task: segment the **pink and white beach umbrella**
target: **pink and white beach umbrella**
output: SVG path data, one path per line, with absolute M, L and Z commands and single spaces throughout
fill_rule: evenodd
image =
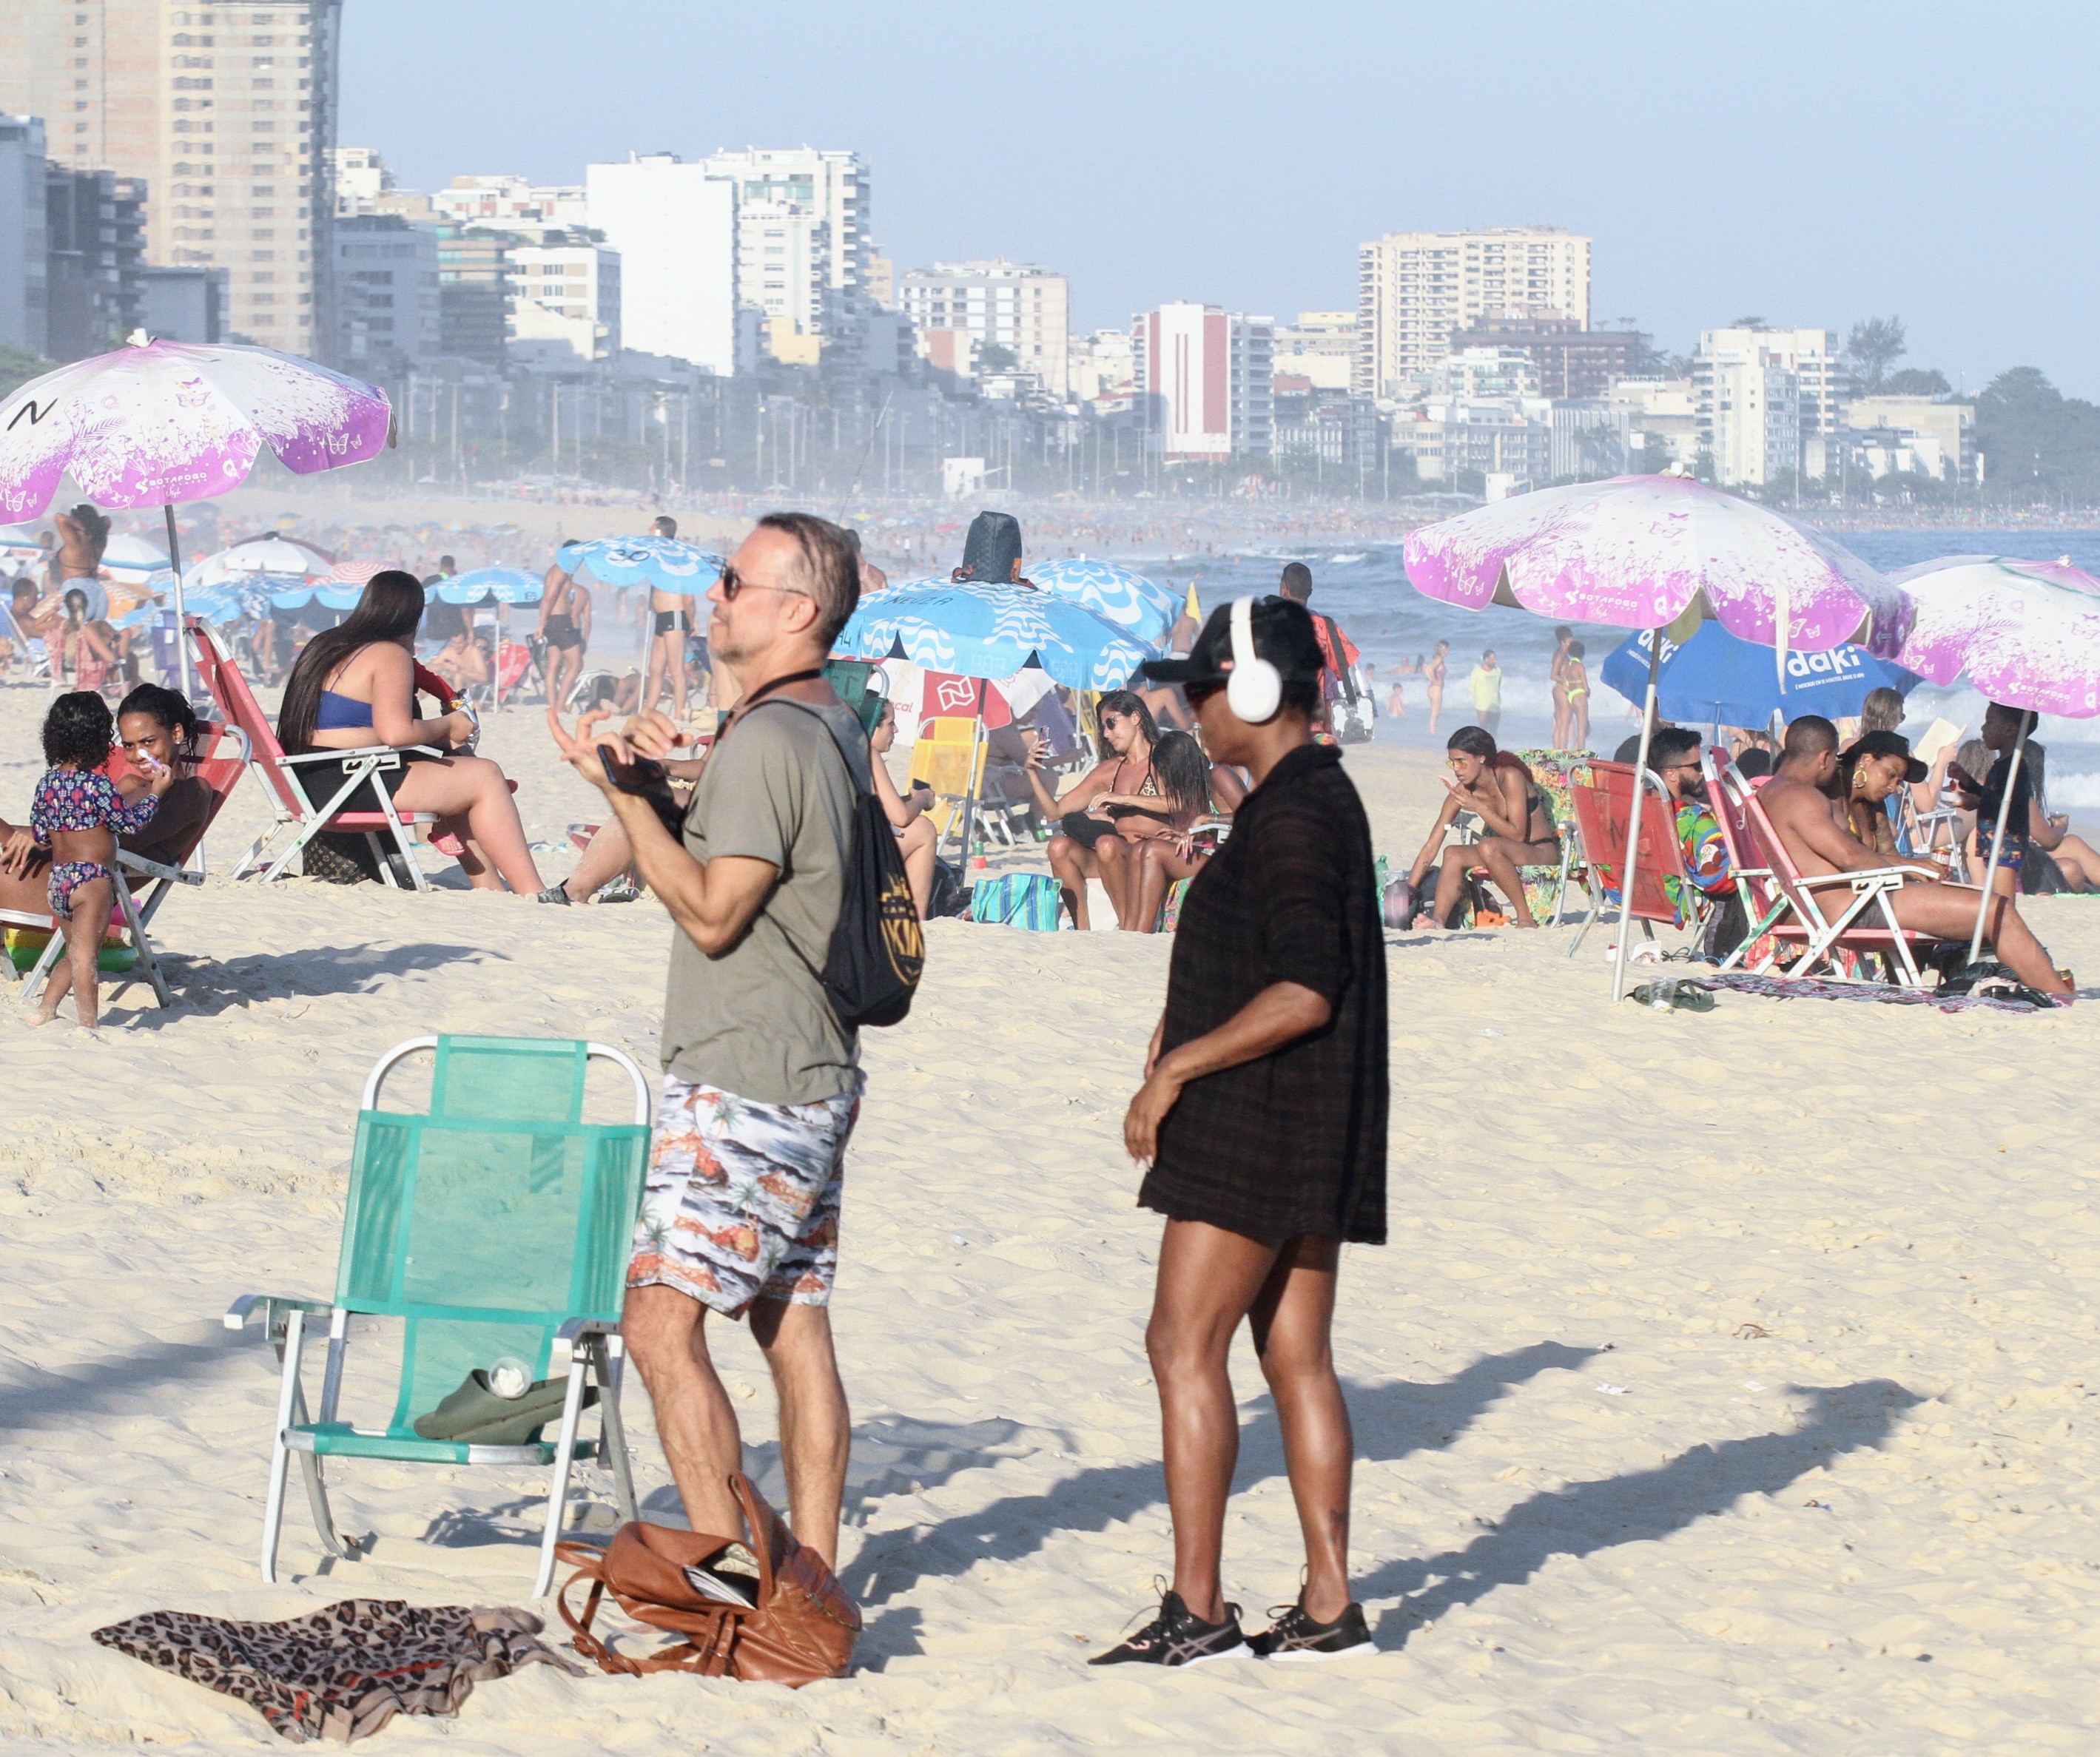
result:
M 1838 544 L 1776 513 L 1685 477 L 1643 474 L 1535 491 L 1482 507 L 1411 533 L 1403 546 L 1407 577 L 1423 595 L 1476 612 L 1494 602 L 1550 618 L 1647 630 L 1716 619 L 1737 637 L 1774 648 L 1781 668 L 1787 651 L 1821 651 L 1853 643 L 1893 658 L 1908 628 L 1908 600 L 1871 566 Z M 1652 641 L 1621 894 L 1632 895 L 1661 641 Z M 1630 919 L 1622 919 L 1615 963 L 1614 1000 L 1622 994 Z
M 1896 661 L 1939 685 L 1949 685 L 1962 675 L 1989 700 L 2014 708 L 2082 719 L 2100 715 L 2100 581 L 2064 558 L 2054 562 L 1988 557 L 1943 557 L 1899 571 L 1890 579 L 1913 602 L 1913 619 Z M 2027 722 L 2023 716 L 1992 847 L 2001 846 L 2026 741 Z M 1971 962 L 1979 954 L 1989 892 L 1987 885 L 1970 949 Z
M 64 366 L 22 386 L 0 403 L 0 518 L 33 518 L 46 510 L 68 473 L 90 500 L 107 509 L 163 506 L 171 555 L 179 554 L 172 507 L 176 500 L 215 496 L 240 485 L 265 446 L 295 473 L 305 474 L 370 459 L 391 442 L 393 416 L 382 390 L 297 357 L 252 346 L 210 346 L 153 340 L 136 331 L 128 346 L 113 353 Z M 174 590 L 179 619 L 183 609 L 183 583 L 178 568 Z M 188 643 L 178 640 L 187 690 Z

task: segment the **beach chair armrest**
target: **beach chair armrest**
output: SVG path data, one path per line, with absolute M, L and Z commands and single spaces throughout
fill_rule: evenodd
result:
M 319 750 L 296 754 L 285 754 L 277 760 L 282 764 L 293 765 L 325 760 L 338 760 L 379 755 L 397 755 L 412 751 L 441 758 L 449 753 L 433 746 L 417 745 L 398 746 L 377 745 L 347 750 Z
M 125 870 L 154 878 L 200 886 L 205 882 L 205 874 L 164 864 L 120 848 L 118 852 L 118 863 Z
M 250 1317 L 258 1310 L 263 1314 L 265 1337 L 274 1341 L 282 1340 L 284 1316 L 296 1309 L 311 1316 L 328 1314 L 333 1310 L 333 1302 L 290 1297 L 252 1293 L 240 1296 L 230 1305 L 222 1320 L 226 1330 L 238 1332 L 245 1328 Z
M 1907 879 L 1921 876 L 1914 867 L 1907 865 L 1859 870 L 1825 874 L 1799 875 L 1795 881 L 1806 890 L 1846 883 L 1855 891 L 1895 881 L 1889 887 L 1898 887 Z
M 624 1353 L 624 1343 L 618 1320 L 572 1319 L 564 1321 L 555 1332 L 554 1347 L 556 1355 L 573 1358 L 580 1344 L 593 1336 L 607 1338 L 608 1356 L 618 1360 Z

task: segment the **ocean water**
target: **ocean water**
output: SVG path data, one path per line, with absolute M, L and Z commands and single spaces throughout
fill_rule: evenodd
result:
M 1273 590 L 1285 561 L 1304 561 L 1315 577 L 1313 606 L 1338 620 L 1379 670 L 1381 709 L 1389 667 L 1431 651 L 1439 639 L 1452 641 L 1444 720 L 1434 742 L 1427 731 L 1427 696 L 1418 676 L 1402 680 L 1406 718 L 1380 717 L 1378 738 L 1429 748 L 1471 716 L 1462 681 L 1485 647 L 1493 647 L 1505 673 L 1502 742 L 1511 747 L 1546 743 L 1551 733 L 1551 623 L 1525 611 L 1492 605 L 1472 614 L 1425 598 L 1406 581 L 1398 544 L 1370 544 L 1347 549 L 1289 549 L 1184 559 L 1132 557 L 1132 563 L 1184 588 L 1193 580 L 1206 610 L 1246 593 Z M 2043 560 L 2063 557 L 2100 575 L 2100 531 L 1961 530 L 1847 532 L 1836 539 L 1876 567 L 1890 571 L 1943 556 L 1992 554 Z M 2100 821 L 2100 719 L 2081 720 L 2044 716 L 2036 734 L 2049 751 L 2046 790 L 2051 808 Z M 1608 751 L 1638 724 L 1638 707 L 1601 683 L 1601 660 L 1626 636 L 1623 630 L 1577 624 L 1594 687 L 1591 746 Z M 1943 690 L 1921 684 L 1909 698 L 1905 729 L 1914 735 L 1942 716 L 1976 733 L 1984 706 L 1979 695 L 1965 686 Z

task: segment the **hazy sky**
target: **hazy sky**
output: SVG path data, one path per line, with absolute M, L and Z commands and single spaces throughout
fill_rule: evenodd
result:
M 1909 326 L 1911 365 L 1935 365 L 1972 390 L 2010 364 L 2039 365 L 2068 393 L 2100 398 L 2095 185 L 2100 185 L 2100 6 L 2024 4 L 1464 4 L 1003 0 L 805 0 L 735 6 L 682 0 L 346 0 L 341 141 L 380 149 L 404 186 L 430 188 L 469 172 L 580 183 L 587 161 L 667 148 L 691 158 L 722 146 L 803 144 L 858 149 L 871 168 L 874 235 L 901 266 L 1004 253 L 1070 275 L 1075 328 L 1123 324 L 1134 310 L 1177 297 L 1276 315 L 1353 306 L 1358 243 L 1386 230 L 1551 222 L 1593 236 L 1593 319 L 1634 318 L 1673 350 L 1741 315 L 1843 330 L 1861 316 L 1899 313 Z

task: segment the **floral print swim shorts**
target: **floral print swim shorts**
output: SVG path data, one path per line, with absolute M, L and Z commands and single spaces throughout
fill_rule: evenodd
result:
M 626 1285 L 673 1287 L 726 1316 L 738 1317 L 757 1299 L 819 1306 L 828 1304 L 836 1276 L 845 1154 L 859 1109 L 861 1086 L 814 1103 L 783 1105 L 754 1101 L 708 1085 L 671 1079 L 664 1085 Z

